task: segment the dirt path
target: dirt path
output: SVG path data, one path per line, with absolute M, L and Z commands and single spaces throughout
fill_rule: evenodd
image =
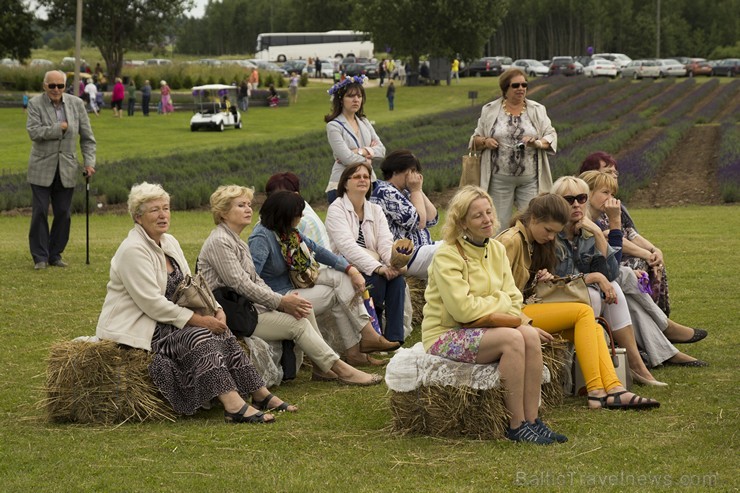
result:
M 678 205 L 715 205 L 721 203 L 719 191 L 715 180 L 716 166 L 720 137 L 719 127 L 715 125 L 694 126 L 666 160 L 657 174 L 657 178 L 647 187 L 637 191 L 631 198 L 628 205 L 633 208 L 642 207 L 666 207 Z

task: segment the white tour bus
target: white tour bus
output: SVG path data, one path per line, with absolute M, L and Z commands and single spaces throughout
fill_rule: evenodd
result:
M 345 30 L 335 30 L 326 32 L 263 33 L 258 35 L 255 59 L 280 62 L 292 59 L 306 59 L 310 57 L 315 58 L 328 59 L 347 56 L 349 54 L 359 57 L 372 58 L 374 51 L 374 46 L 368 34 L 360 32 Z

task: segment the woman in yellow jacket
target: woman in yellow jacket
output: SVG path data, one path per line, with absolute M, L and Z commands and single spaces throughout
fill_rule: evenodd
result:
M 603 330 L 595 320 L 594 312 L 590 306 L 582 303 L 541 303 L 524 305 L 522 312 L 532 319 L 532 323 L 551 334 L 560 333 L 565 338 L 574 342 L 580 367 L 585 379 L 588 393 L 588 406 L 593 409 L 646 409 L 660 406 L 656 400 L 640 397 L 627 391 L 617 377 L 603 334 Z M 527 210 L 519 217 L 514 226 L 500 233 L 495 239 L 505 246 L 515 284 L 524 295 L 534 279 L 540 282 L 553 278 L 552 272 L 557 264 L 556 241 L 557 234 L 565 227 L 570 217 L 570 207 L 564 198 L 559 195 L 549 193 L 540 195 L 531 200 Z
M 422 341 L 427 353 L 460 362 L 483 364 L 499 363 L 498 368 L 506 390 L 505 405 L 510 414 L 509 429 L 506 437 L 513 441 L 546 444 L 567 441 L 566 437 L 550 430 L 537 416 L 541 390 L 542 364 L 541 342 L 551 340 L 550 334 L 528 324 L 529 319 L 521 314 L 522 296 L 513 279 L 504 247 L 491 239 L 498 225 L 491 197 L 480 187 L 466 186 L 455 195 L 448 206 L 448 214 L 443 230 L 444 244 L 438 248 L 430 267 L 422 327 Z

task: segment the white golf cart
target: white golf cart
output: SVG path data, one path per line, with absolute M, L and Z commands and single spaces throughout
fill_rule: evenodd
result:
M 237 87 L 220 84 L 209 84 L 191 88 L 196 106 L 195 112 L 190 121 L 190 129 L 194 132 L 202 128 L 224 131 L 225 127 L 232 126 L 237 129 L 242 129 L 242 120 L 236 104 Z

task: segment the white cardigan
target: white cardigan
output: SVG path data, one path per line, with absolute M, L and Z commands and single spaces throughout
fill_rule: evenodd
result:
M 151 341 L 157 322 L 172 324 L 180 328 L 184 327 L 193 315 L 193 311 L 175 304 L 165 297 L 168 275 L 165 255 L 172 257 L 177 263 L 184 275 L 191 273 L 178 241 L 170 234 L 164 234 L 160 241 L 161 247 L 154 242 L 140 225 L 136 224 L 119 247 L 111 261 L 110 280 L 107 286 L 107 292 L 95 334 L 100 338 L 151 351 Z
M 380 262 L 374 258 L 361 247 L 357 243 L 360 228 L 359 219 L 349 198 L 346 195 L 339 197 L 329 206 L 326 217 L 326 228 L 330 238 L 334 252 L 343 256 L 363 273 L 369 277 L 378 267 L 390 265 L 391 253 L 393 238 L 388 225 L 386 217 L 381 207 L 366 200 L 364 202 L 364 219 L 361 225 L 364 237 L 366 248 L 379 254 Z
M 537 151 L 539 164 L 537 172 L 538 176 L 538 193 L 550 192 L 553 182 L 547 154 L 556 154 L 558 144 L 557 133 L 548 117 L 545 106 L 532 100 L 526 99 L 528 115 L 537 132 L 537 138 L 549 142 L 550 146 L 547 150 L 540 149 Z M 502 110 L 503 98 L 500 98 L 483 106 L 476 128 L 469 142 L 469 148 L 472 148 L 474 137 L 478 136 L 489 137 L 497 118 Z M 481 169 L 480 186 L 488 192 L 492 172 L 490 161 L 491 149 L 484 149 L 481 153 Z

